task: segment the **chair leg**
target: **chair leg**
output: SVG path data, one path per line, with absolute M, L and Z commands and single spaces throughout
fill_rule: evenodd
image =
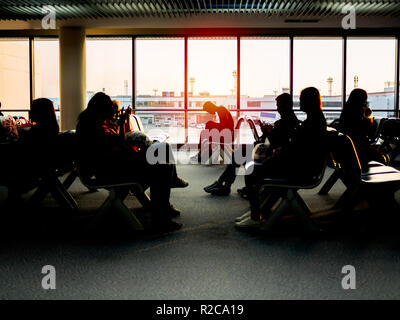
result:
M 266 217 L 270 215 L 271 211 L 272 208 L 279 199 L 283 196 L 282 193 L 277 190 L 276 191 L 272 191 L 266 198 L 263 202 L 260 207 L 260 211 L 262 215 Z
M 63 186 L 64 186 L 66 190 L 68 190 L 78 176 L 78 172 L 77 168 L 74 168 L 70 173 L 65 180 L 64 179 Z
M 331 189 L 335 183 L 336 183 L 339 178 L 339 175 L 337 171 L 335 170 L 329 178 L 325 183 L 318 193 L 320 195 L 324 195 L 328 194 Z
M 295 211 L 304 223 L 308 230 L 314 232 L 318 232 L 321 230 L 320 229 L 312 220 L 310 216 L 311 213 L 307 205 L 298 193 L 297 191 L 293 190 L 289 190 L 288 193 L 288 198 L 292 206 L 295 210 Z
M 334 209 L 340 209 L 349 210 L 353 209 L 354 205 L 359 197 L 358 198 L 359 188 L 357 187 L 353 187 L 349 186 L 341 196 L 334 206 Z
M 270 231 L 279 218 L 285 214 L 290 206 L 290 204 L 288 200 L 287 195 L 285 195 L 282 200 L 282 201 L 275 210 L 271 212 L 265 223 L 264 222 L 260 229 L 264 231 Z
M 57 201 L 61 203 L 66 208 L 74 210 L 78 208 L 78 206 L 76 202 L 69 192 L 65 189 L 64 185 L 61 183 L 57 177 L 53 177 L 55 178 L 52 178 L 53 182 L 53 187 L 50 191 Z
M 113 208 L 117 209 L 116 210 L 124 219 L 133 230 L 140 231 L 144 230 L 143 226 L 142 225 L 133 212 L 128 208 L 126 206 L 123 202 L 123 200 L 117 196 L 114 200 L 112 204 Z

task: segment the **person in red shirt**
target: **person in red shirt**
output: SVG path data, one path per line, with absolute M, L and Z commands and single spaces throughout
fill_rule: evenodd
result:
M 221 133 L 224 130 L 229 130 L 233 141 L 234 121 L 232 116 L 230 112 L 226 107 L 222 106 L 218 106 L 208 100 L 203 106 L 203 110 L 211 114 L 217 114 L 220 122 L 210 121 L 206 122 L 205 126 L 205 130 L 200 133 L 200 139 L 198 147 L 200 152 L 190 159 L 195 162 L 201 162 L 202 155 L 204 152 L 208 152 L 208 155 L 211 155 L 210 147 L 208 150 L 204 150 L 204 141 L 210 141 L 211 137 L 209 132 L 214 129 Z

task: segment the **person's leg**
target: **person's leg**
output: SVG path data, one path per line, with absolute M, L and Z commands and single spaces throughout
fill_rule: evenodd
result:
M 173 166 L 164 164 L 156 164 L 151 166 L 150 176 L 150 190 L 152 206 L 153 222 L 155 229 L 170 230 L 174 230 L 178 229 L 183 225 L 170 220 L 171 215 L 178 215 L 174 214 L 176 210 L 170 203 L 171 186 L 173 173 Z

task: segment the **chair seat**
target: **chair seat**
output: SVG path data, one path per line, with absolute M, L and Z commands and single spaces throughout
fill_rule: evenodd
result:
M 394 170 L 398 172 L 394 172 L 384 173 L 379 174 L 363 175 L 361 178 L 361 182 L 368 185 L 373 184 L 381 184 L 379 185 L 385 184 L 389 184 L 400 185 L 400 171 Z
M 311 178 L 313 179 L 305 180 L 296 180 L 284 178 L 264 178 L 262 181 L 263 185 L 267 185 L 269 186 L 285 188 L 298 189 L 311 189 L 315 187 L 319 184 L 321 180 L 321 179 L 320 175 L 316 177 Z
M 368 167 L 368 171 L 362 173 L 362 177 L 372 175 L 378 174 L 395 173 L 400 173 L 399 171 L 392 167 L 383 165 L 381 166 Z

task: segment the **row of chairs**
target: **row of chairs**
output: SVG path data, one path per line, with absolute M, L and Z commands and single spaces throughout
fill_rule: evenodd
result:
M 327 162 L 331 160 L 335 171 L 327 183 L 329 188 L 324 186 L 319 193 L 324 195 L 333 185 L 331 181 L 340 179 L 344 184 L 346 188 L 344 192 L 335 205 L 333 209 L 339 209 L 346 212 L 353 210 L 358 203 L 363 200 L 367 201 L 372 208 L 379 209 L 385 208 L 389 210 L 400 208 L 394 197 L 394 193 L 400 189 L 400 171 L 392 167 L 383 165 L 376 163 L 370 163 L 370 169 L 366 172 L 362 172 L 360 162 L 354 145 L 350 137 L 334 130 L 328 131 L 327 138 L 328 151 L 327 156 L 320 164 L 317 174 L 308 181 L 294 182 L 289 179 L 264 179 L 260 184 L 260 189 L 267 187 L 275 190 L 272 196 L 266 197 L 261 206 L 261 211 L 267 217 L 261 229 L 270 231 L 279 219 L 290 211 L 292 213 L 296 213 L 310 231 L 320 231 L 319 226 L 315 223 L 311 217 L 311 212 L 307 205 L 300 195 L 298 190 L 305 189 L 313 189 L 320 185 L 323 179 Z M 278 202 L 280 200 L 279 204 L 273 211 L 272 209 Z M 249 166 L 258 164 L 250 163 Z

